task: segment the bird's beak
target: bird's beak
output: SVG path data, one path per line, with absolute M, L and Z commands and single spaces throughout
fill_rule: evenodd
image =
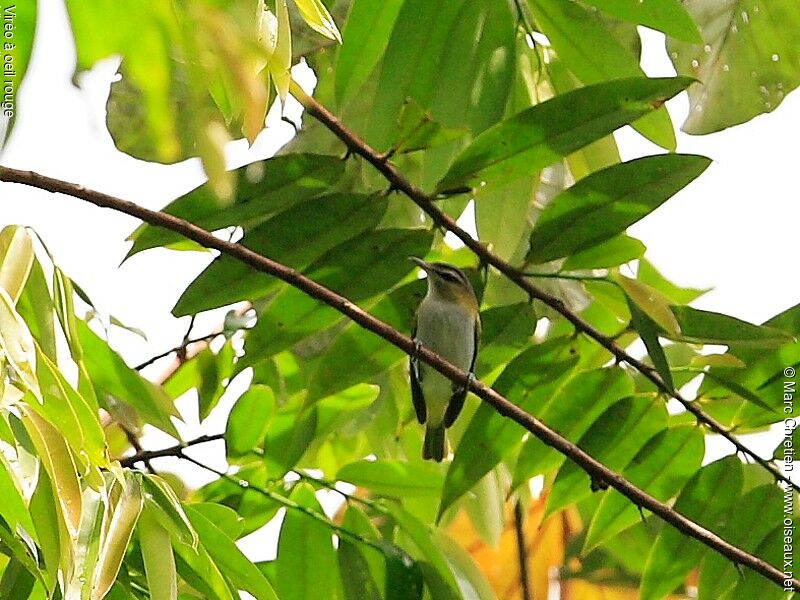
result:
M 407 259 L 414 263 L 427 272 L 430 266 L 427 262 L 417 257 L 411 256 Z

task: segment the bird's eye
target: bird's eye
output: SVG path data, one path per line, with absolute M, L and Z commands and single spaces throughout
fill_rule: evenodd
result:
M 460 282 L 459 278 L 455 275 L 454 274 L 447 271 L 442 271 L 440 272 L 439 273 L 440 277 L 445 280 L 453 283 L 457 283 Z

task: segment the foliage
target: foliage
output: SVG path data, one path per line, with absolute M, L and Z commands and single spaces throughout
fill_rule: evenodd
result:
M 612 133 L 627 124 L 670 151 L 676 139 L 664 102 L 687 88 L 694 107 L 684 129 L 708 133 L 774 109 L 800 79 L 796 16 L 786 1 L 726 2 L 715 16 L 706 0 L 600 1 L 347 0 L 134 2 L 68 3 L 80 71 L 113 54 L 123 58 L 108 104 L 108 126 L 119 148 L 139 158 L 169 162 L 200 155 L 210 181 L 170 203 L 164 210 L 211 230 L 239 228 L 245 245 L 329 287 L 400 331 L 407 332 L 424 289 L 406 256 L 443 260 L 464 267 L 480 292 L 483 335 L 476 376 L 644 490 L 748 551 L 780 565 L 783 491 L 757 466 L 730 456 L 704 465 L 705 429 L 683 413 L 670 415 L 653 384 L 576 330 L 563 315 L 533 301 L 465 249 L 452 249 L 418 206 L 392 190 L 381 176 L 310 118 L 278 156 L 226 172 L 222 155 L 224 141 L 242 135 L 252 142 L 263 128 L 273 86 L 282 104 L 293 85 L 289 68 L 302 56 L 320 78 L 313 96 L 455 218 L 472 202 L 480 240 L 600 331 L 626 346 L 638 341 L 670 390 L 697 379 L 697 406 L 737 434 L 759 431 L 783 419 L 783 368 L 800 365 L 800 304 L 760 325 L 687 306 L 701 293 L 669 282 L 645 259 L 645 245 L 624 232 L 702 174 L 710 159 L 672 152 L 621 162 Z M 422 431 L 413 418 L 404 354 L 286 283 L 253 272 L 228 256 L 218 256 L 183 292 L 172 312 L 180 317 L 247 300 L 257 317 L 254 327 L 234 317 L 214 341 L 159 385 L 144 378 L 110 346 L 84 295 L 30 230 L 9 225 L 0 234 L 0 598 L 233 599 L 243 590 L 260 599 L 402 600 L 516 597 L 517 570 L 491 571 L 490 561 L 511 561 L 509 497 L 525 506 L 534 588 L 542 596 L 550 566 L 573 597 L 593 598 L 612 590 L 621 597 L 686 597 L 688 581 L 699 586 L 699 598 L 778 598 L 782 590 L 752 572 L 739 579 L 733 566 L 706 547 L 642 512 L 514 423 L 471 397 L 451 433 L 455 457 L 443 466 L 421 461 Z M 123 461 L 147 424 L 178 439 L 176 398 L 195 389 L 201 420 L 213 412 L 230 382 L 250 374 L 250 388 L 237 400 L 220 435 L 233 473 L 188 492 L 174 477 L 137 470 Z M 695 77 L 649 79 L 640 71 L 637 24 L 664 31 L 677 70 Z M 235 543 L 274 518 L 281 519 L 275 559 L 253 564 Z M 156 247 L 181 247 L 179 236 L 144 224 L 132 233 L 130 255 Z M 333 518 L 324 512 L 318 498 L 338 480 L 358 487 Z M 33 16 L 20 21 L 17 66 L 26 65 L 33 35 Z M 532 480 L 543 486 L 538 498 L 529 498 Z

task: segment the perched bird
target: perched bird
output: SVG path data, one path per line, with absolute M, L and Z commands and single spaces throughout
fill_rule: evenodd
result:
M 477 354 L 480 334 L 480 324 L 478 302 L 470 282 L 460 269 L 446 263 L 428 263 L 416 257 L 409 258 L 427 273 L 428 290 L 416 313 L 416 322 L 412 336 L 417 344 L 428 348 L 455 366 L 472 374 Z M 410 377 L 413 403 L 418 421 L 427 425 L 423 447 L 423 458 L 441 462 L 448 451 L 445 430 L 453 424 L 462 408 L 467 394 L 467 381 L 455 383 L 412 355 L 410 363 Z

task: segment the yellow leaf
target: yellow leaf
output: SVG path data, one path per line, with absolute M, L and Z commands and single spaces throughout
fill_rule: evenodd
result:
M 7 360 L 14 375 L 23 383 L 25 388 L 31 391 L 37 398 L 41 399 L 39 386 L 35 376 L 36 354 L 33 338 L 25 322 L 15 309 L 13 300 L 4 288 L 0 288 L 0 361 Z
M 201 131 L 198 140 L 198 147 L 201 159 L 212 190 L 221 201 L 226 204 L 233 199 L 235 181 L 232 173 L 226 169 L 225 154 L 224 150 L 226 143 L 231 139 L 223 124 L 217 121 L 211 121 Z
M 670 308 L 670 301 L 658 291 L 645 283 L 617 274 L 616 280 L 630 299 L 652 320 L 670 335 L 676 336 L 680 334 L 680 326 L 674 314 Z
M 34 254 L 31 238 L 25 228 L 17 225 L 12 225 L 4 228 L 0 233 L 0 287 L 4 289 L 15 304 L 19 297 L 27 279 L 33 264 Z
M 300 11 L 301 15 L 307 24 L 313 29 L 322 35 L 341 44 L 342 40 L 341 35 L 332 17 L 323 3 L 319 0 L 295 0 L 296 5 Z
M 704 355 L 696 356 L 691 359 L 690 365 L 694 367 L 714 366 L 717 367 L 746 368 L 746 364 L 740 359 L 730 354 L 710 354 Z
M 142 554 L 151 600 L 177 600 L 177 587 L 176 566 L 169 533 L 150 512 L 149 507 L 145 506 L 140 518 L 138 530 Z

